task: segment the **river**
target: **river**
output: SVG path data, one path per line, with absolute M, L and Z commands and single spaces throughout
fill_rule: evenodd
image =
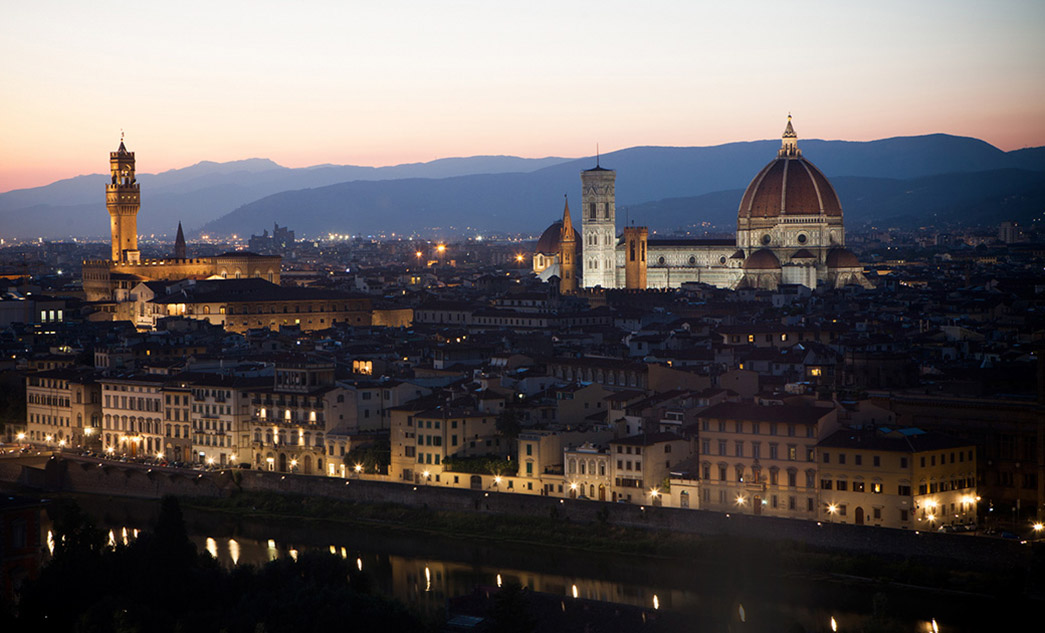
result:
M 347 559 L 372 577 L 376 589 L 430 615 L 445 608 L 447 598 L 470 593 L 477 587 L 494 587 L 514 580 L 534 591 L 561 596 L 563 600 L 586 599 L 622 604 L 672 615 L 692 625 L 693 631 L 831 631 L 833 623 L 839 631 L 863 630 L 870 622 L 877 593 L 880 606 L 908 632 L 932 633 L 935 628 L 944 633 L 987 630 L 986 608 L 990 601 L 981 598 L 881 586 L 855 581 L 843 582 L 830 575 L 753 573 L 759 561 L 748 561 L 727 569 L 722 565 L 703 565 L 698 561 L 598 553 L 451 538 L 442 536 L 310 520 L 233 517 L 226 513 L 183 508 L 189 536 L 200 551 L 207 551 L 227 566 L 257 564 L 311 550 L 327 551 Z M 153 529 L 159 507 L 159 502 L 78 495 L 77 502 L 114 541 L 132 540 L 137 532 Z

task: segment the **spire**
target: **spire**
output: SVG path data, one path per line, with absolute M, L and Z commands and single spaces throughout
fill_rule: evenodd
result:
M 565 241 L 574 241 L 574 232 L 568 204 L 568 196 L 564 195 L 565 201 L 565 205 L 561 231 L 560 242 Z
M 186 244 L 181 223 L 179 220 L 174 250 L 174 257 L 177 259 L 186 259 Z
M 792 125 L 791 116 L 789 112 L 786 126 L 782 136 L 782 145 L 777 157 L 784 158 L 793 158 L 800 157 L 801 153 L 797 146 L 797 136 Z
M 127 150 L 124 144 L 124 132 L 121 128 L 121 133 L 120 144 L 118 150 L 119 153 L 127 153 Z

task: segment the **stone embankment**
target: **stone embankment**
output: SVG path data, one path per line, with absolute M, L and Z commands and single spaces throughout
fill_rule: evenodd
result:
M 283 474 L 250 470 L 193 471 L 58 455 L 32 464 L 0 459 L 0 481 L 42 491 L 108 495 L 157 499 L 169 494 L 190 497 L 220 497 L 247 492 L 320 496 L 346 501 L 365 503 L 384 503 L 465 513 L 477 513 L 525 517 L 553 517 L 577 523 L 605 522 L 612 525 L 664 530 L 706 536 L 726 535 L 750 539 L 793 541 L 825 548 L 855 552 L 944 558 L 993 567 L 1025 565 L 1029 557 L 1025 547 L 1014 542 L 962 534 L 949 534 L 836 524 L 695 510 L 557 498 L 506 492 L 496 492 L 340 478 Z

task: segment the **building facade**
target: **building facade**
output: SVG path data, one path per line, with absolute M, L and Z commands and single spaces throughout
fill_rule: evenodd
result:
M 649 238 L 647 227 L 626 227 L 619 238 L 615 219 L 615 172 L 598 166 L 582 172 L 582 287 L 587 288 L 676 288 L 685 283 L 697 282 L 725 288 L 750 288 L 774 290 L 784 283 L 808 287 L 857 285 L 870 287 L 856 256 L 845 248 L 845 236 L 840 199 L 823 173 L 803 157 L 789 116 L 778 155 L 756 175 L 739 201 L 736 239 Z M 542 252 L 539 248 L 540 262 L 549 261 L 546 244 Z M 535 253 L 535 273 L 538 259 Z
M 138 247 L 137 217 L 141 204 L 140 186 L 136 179 L 135 153 L 128 151 L 122 139 L 118 151 L 110 153 L 110 182 L 106 186 L 106 204 L 110 217 L 111 239 L 111 257 L 107 260 L 90 260 L 82 262 L 83 287 L 87 300 L 93 302 L 107 302 L 120 301 L 121 285 L 125 291 L 141 281 L 220 278 L 226 279 L 261 278 L 276 284 L 280 281 L 281 257 L 259 255 L 247 252 L 231 252 L 213 257 L 189 258 L 185 252 L 184 237 L 179 226 L 180 241 L 176 243 L 174 255 L 170 258 L 142 260 Z

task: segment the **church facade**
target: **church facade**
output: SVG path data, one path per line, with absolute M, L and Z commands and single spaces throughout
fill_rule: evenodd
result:
M 753 179 L 739 202 L 736 239 L 696 239 L 650 238 L 646 227 L 627 227 L 618 235 L 615 216 L 615 172 L 599 166 L 582 172 L 581 286 L 585 288 L 678 288 L 684 283 L 697 282 L 730 289 L 749 288 L 773 290 L 785 283 L 815 288 L 819 286 L 838 287 L 852 284 L 871 287 L 856 256 L 846 248 L 841 204 L 827 177 L 803 157 L 789 115 L 779 152 Z M 542 262 L 555 262 L 555 255 L 539 251 L 533 260 L 536 273 L 539 254 Z
M 178 237 L 172 257 L 159 259 L 141 259 L 135 222 L 140 206 L 140 186 L 135 177 L 135 154 L 127 150 L 122 139 L 118 150 L 110 153 L 111 182 L 106 185 L 106 204 L 110 217 L 111 239 L 111 258 L 106 260 L 89 260 L 83 262 L 83 288 L 87 300 L 93 302 L 122 302 L 130 300 L 130 291 L 141 282 L 189 279 L 226 279 L 259 278 L 279 285 L 282 259 L 278 256 L 264 256 L 246 252 L 231 252 L 216 256 L 195 258 L 187 257 L 184 238 L 179 222 Z

